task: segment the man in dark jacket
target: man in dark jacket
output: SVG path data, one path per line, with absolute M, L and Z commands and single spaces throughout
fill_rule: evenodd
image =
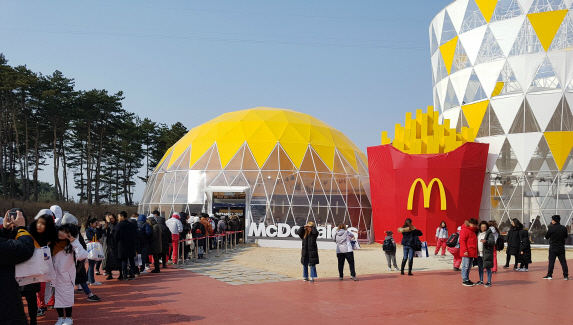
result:
M 25 313 L 21 295 L 18 284 L 15 280 L 15 265 L 19 264 L 26 261 L 32 257 L 34 253 L 34 241 L 25 228 L 25 220 L 20 211 L 15 219 L 7 214 L 4 220 L 4 228 L 0 237 L 0 318 L 2 324 L 11 325 L 27 325 L 28 321 Z M 11 240 L 12 234 L 15 234 L 15 238 Z
M 229 222 L 230 230 L 231 231 L 236 232 L 240 230 L 240 224 L 241 224 L 239 219 L 237 216 L 233 216 Z M 233 235 L 235 239 L 235 244 L 238 244 L 241 237 L 242 237 L 241 233 L 236 233 Z
M 147 220 L 148 224 L 152 227 L 152 237 L 149 244 L 148 253 L 153 256 L 154 264 L 154 270 L 151 271 L 151 273 L 160 273 L 160 255 L 162 252 L 162 236 L 161 229 L 156 220 L 154 216 L 150 216 Z
M 553 215 L 551 223 L 545 236 L 545 238 L 549 240 L 550 244 L 549 251 L 549 261 L 548 272 L 544 279 L 551 280 L 554 268 L 555 259 L 558 258 L 562 267 L 563 274 L 564 280 L 568 280 L 568 267 L 565 254 L 565 241 L 568 236 L 567 228 L 560 224 L 560 215 Z
M 183 230 L 179 235 L 180 235 L 180 240 L 185 240 L 190 232 L 191 230 L 191 226 L 189 223 L 189 216 L 184 212 L 180 212 L 180 221 L 182 222 Z M 184 249 L 183 256 L 184 259 L 187 259 L 190 251 L 190 247 L 186 241 L 185 245 L 183 245 Z
M 118 249 L 118 258 L 122 264 L 122 273 L 125 281 L 135 279 L 135 263 L 137 235 L 137 226 L 130 222 L 125 211 L 121 211 L 118 215 L 120 221 L 117 225 L 115 233 L 115 239 Z M 128 261 L 130 267 L 130 271 L 128 274 Z
M 159 217 L 158 220 L 158 224 L 161 230 L 162 253 L 161 251 L 160 256 L 160 257 L 162 261 L 163 268 L 167 268 L 167 261 L 169 258 L 170 247 L 172 243 L 172 234 L 168 227 L 166 226 L 166 222 L 164 217 Z
M 142 254 L 142 243 L 144 239 L 141 231 L 138 226 L 138 215 L 136 214 L 132 214 L 131 218 L 129 220 L 136 228 L 137 229 L 136 234 L 137 234 L 137 238 L 135 247 L 136 251 L 136 256 L 137 258 L 137 254 Z M 140 276 L 140 270 L 136 262 L 135 274 L 136 276 Z M 143 266 L 143 256 L 141 261 Z

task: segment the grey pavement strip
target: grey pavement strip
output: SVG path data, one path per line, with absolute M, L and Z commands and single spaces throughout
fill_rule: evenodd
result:
M 185 261 L 185 265 L 180 265 L 177 267 L 199 274 L 204 275 L 231 285 L 240 285 L 290 281 L 297 280 L 284 275 L 231 263 L 233 256 L 245 249 L 239 249 L 236 251 L 230 252 L 218 257 L 212 255 L 207 259 L 200 259 L 193 261 Z

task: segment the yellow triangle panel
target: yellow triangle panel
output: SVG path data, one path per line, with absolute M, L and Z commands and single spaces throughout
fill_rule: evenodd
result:
M 552 11 L 528 14 L 528 18 L 540 41 L 546 52 L 553 41 L 556 34 L 568 11 L 569 10 L 558 10 L 556 11 Z
M 491 97 L 494 97 L 500 95 L 505 83 L 503 82 L 497 82 L 495 87 L 491 95 Z
M 440 46 L 440 52 L 444 61 L 448 74 L 450 74 L 452 64 L 453 64 L 454 55 L 456 50 L 458 38 L 458 36 L 456 36 L 456 37 Z
M 335 148 L 338 148 L 351 165 L 356 168 L 356 156 L 365 161 L 365 156 L 356 145 L 340 132 L 322 121 L 308 115 L 290 110 L 264 107 L 250 109 L 227 113 L 213 119 L 191 130 L 168 150 L 161 161 L 170 167 L 190 148 L 190 167 L 200 160 L 210 148 L 216 145 L 219 159 L 223 168 L 227 166 L 238 150 L 246 143 L 256 161 L 258 166 L 262 167 L 274 148 L 279 143 L 296 166 L 300 168 L 309 144 L 332 171 Z
M 462 108 L 465 117 L 468 123 L 470 128 L 478 130 L 481 124 L 490 101 L 483 101 L 472 104 L 468 105 L 463 105 Z
M 491 19 L 498 1 L 499 0 L 475 0 L 476 3 L 482 14 L 487 22 L 488 23 L 489 23 Z
M 571 152 L 573 148 L 573 131 L 561 131 L 557 132 L 543 132 L 554 159 L 560 172 L 563 168 L 567 158 Z

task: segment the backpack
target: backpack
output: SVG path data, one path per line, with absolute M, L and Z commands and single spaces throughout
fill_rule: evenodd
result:
M 504 249 L 505 243 L 505 242 L 501 235 L 499 235 L 497 240 L 496 241 L 495 246 L 497 251 L 502 251 Z
M 414 236 L 412 240 L 412 242 L 413 242 L 411 247 L 415 250 L 413 251 L 421 251 L 422 249 L 422 243 L 418 236 Z
M 141 226 L 139 229 L 141 232 L 143 236 L 147 241 L 147 242 L 151 242 L 153 235 L 153 231 L 149 224 L 145 223 L 141 225 Z
M 384 240 L 383 245 L 382 247 L 384 252 L 395 252 L 396 250 L 396 246 L 391 238 Z
M 447 247 L 453 248 L 457 246 L 458 244 L 459 237 L 459 233 L 456 232 L 451 235 L 450 236 L 447 241 L 446 244 Z

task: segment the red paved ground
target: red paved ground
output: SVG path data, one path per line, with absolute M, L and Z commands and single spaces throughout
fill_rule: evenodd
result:
M 74 310 L 75 324 L 119 325 L 144 324 L 303 324 L 448 324 L 573 324 L 573 281 L 563 281 L 560 267 L 556 266 L 555 278 L 551 281 L 541 279 L 546 273 L 546 264 L 535 263 L 528 273 L 500 270 L 498 274 L 493 276 L 493 287 L 462 287 L 460 274 L 450 271 L 417 272 L 411 277 L 396 274 L 361 276 L 359 283 L 347 280 L 341 282 L 337 279 L 319 279 L 314 285 L 300 281 L 234 286 L 184 270 L 167 270 L 158 275 L 147 274 L 132 282 L 102 281 L 104 277 L 97 277 L 106 285 L 94 287 L 94 292 L 102 298 L 102 303 L 87 303 L 84 295 L 77 294 Z M 54 324 L 57 317 L 55 311 L 49 310 L 38 324 Z M 471 280 L 478 281 L 477 268 L 472 268 Z M 573 269 L 573 262 L 569 260 L 569 266 Z

